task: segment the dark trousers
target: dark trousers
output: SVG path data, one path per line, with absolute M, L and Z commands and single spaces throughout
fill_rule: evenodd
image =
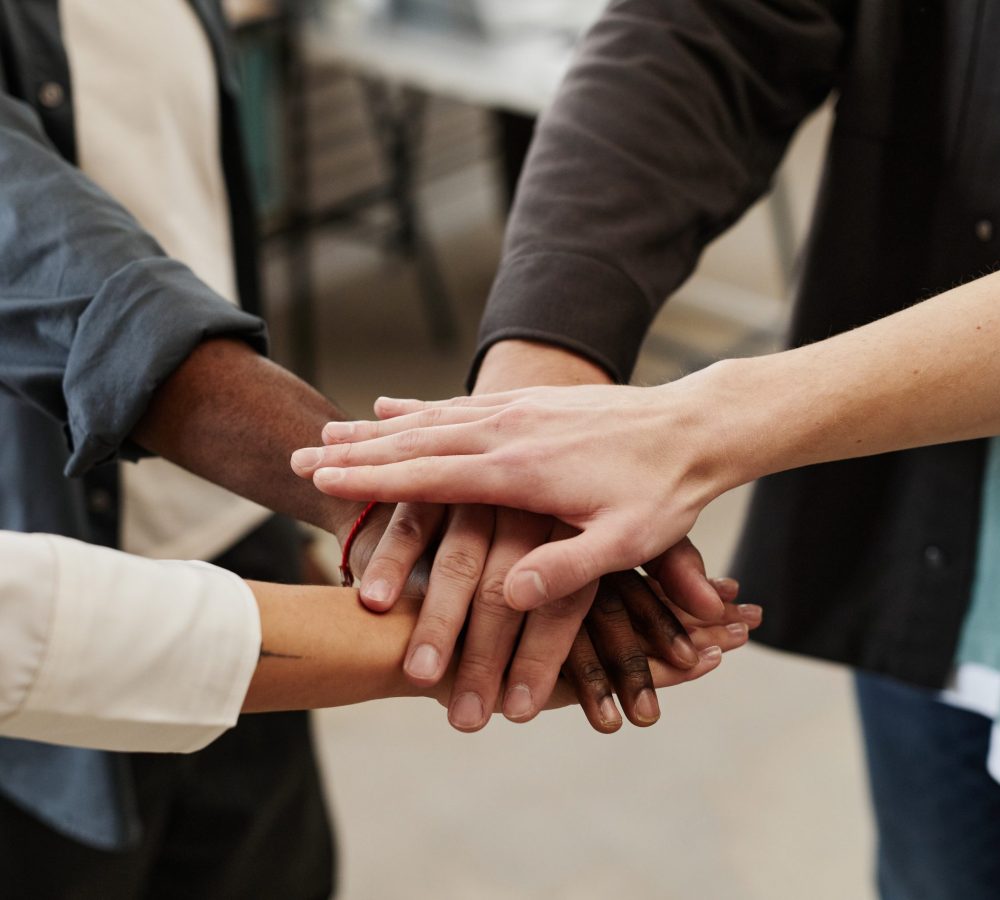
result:
M 856 687 L 867 753 L 872 798 L 878 832 L 877 875 L 882 900 L 995 900 L 1000 897 L 1000 786 L 984 768 L 992 722 L 985 717 L 939 703 L 932 693 L 874 676 L 857 675 Z
M 333 893 L 334 848 L 305 713 L 243 716 L 238 726 L 201 752 L 189 755 L 129 754 L 142 837 L 138 847 L 117 853 L 95 850 L 58 835 L 12 804 L 0 799 L 0 897 L 39 900 L 163 898 L 226 898 L 285 898 L 322 900 Z M 275 517 L 215 562 L 249 578 L 292 583 L 301 579 L 298 537 L 292 523 Z

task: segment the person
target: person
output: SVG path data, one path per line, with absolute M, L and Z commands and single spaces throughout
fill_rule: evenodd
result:
M 385 616 L 372 613 L 357 602 L 357 590 L 342 587 L 281 585 L 246 581 L 221 568 L 198 562 L 151 560 L 57 536 L 0 532 L 0 727 L 1 735 L 127 752 L 192 752 L 201 749 L 235 724 L 239 713 L 328 707 L 383 698 L 427 694 L 444 702 L 450 688 L 446 679 L 430 690 L 417 689 L 404 677 L 400 662 L 421 601 L 410 593 Z M 657 688 L 696 679 L 719 665 L 723 651 L 745 642 L 747 632 L 726 627 L 745 620 L 740 610 L 730 607 L 728 621 L 704 628 L 687 621 L 700 656 L 697 666 L 685 669 L 651 658 Z M 553 707 L 579 702 L 569 679 L 563 678 L 551 701 Z M 629 596 L 647 592 L 646 587 L 635 574 L 617 583 Z M 155 621 L 155 639 L 150 639 L 150 623 Z
M 347 540 L 365 505 L 332 502 L 287 472 L 286 457 L 341 412 L 329 400 L 263 357 L 267 337 L 259 312 L 251 199 L 245 184 L 236 110 L 236 80 L 221 9 L 214 0 L 161 0 L 145 4 L 43 0 L 32 4 L 0 2 L 0 415 L 6 438 L 0 445 L 0 528 L 55 533 L 160 558 L 195 557 L 232 569 L 247 578 L 293 583 L 300 581 L 300 538 L 292 523 L 269 510 L 311 523 Z M 150 890 L 188 894 L 327 896 L 334 872 L 330 832 L 305 717 L 287 714 L 249 718 L 197 755 L 179 758 L 110 756 L 85 750 L 0 739 L 0 878 L 14 896 L 131 896 Z M 536 616 L 534 621 L 567 629 L 587 715 L 601 731 L 613 731 L 623 723 L 611 698 L 614 681 L 627 718 L 647 726 L 658 716 L 651 675 L 636 647 L 627 608 L 618 603 L 616 625 L 632 634 L 625 664 L 594 646 L 581 614 Z M 426 584 L 441 601 L 480 589 L 467 564 L 466 536 L 454 530 L 441 541 L 429 574 L 418 571 L 408 589 Z M 349 567 L 361 573 L 377 544 L 384 564 L 406 540 L 405 518 L 384 507 L 374 509 L 350 547 Z M 670 653 L 694 667 L 698 656 L 664 607 L 650 614 L 673 635 Z M 532 665 L 530 641 L 495 662 L 499 678 L 514 654 L 514 670 Z M 691 573 L 696 589 L 718 594 L 699 571 Z M 545 663 L 554 684 L 566 653 Z M 490 623 L 470 628 L 489 638 Z
M 541 122 L 518 192 L 501 265 L 482 323 L 472 377 L 477 395 L 530 386 L 525 369 L 541 384 L 626 382 L 652 315 L 693 268 L 703 247 L 765 191 L 797 124 L 836 90 L 835 123 L 798 289 L 789 345 L 799 348 L 870 323 L 992 271 L 1000 260 L 995 223 L 1000 197 L 993 173 L 1000 159 L 995 93 L 999 18 L 960 3 L 721 0 L 694 2 L 618 0 L 589 35 L 554 105 Z M 758 638 L 773 645 L 857 667 L 857 683 L 878 832 L 878 881 L 884 898 L 992 897 L 1000 872 L 989 847 L 1000 837 L 1000 791 L 984 767 L 991 721 L 939 700 L 964 657 L 966 627 L 980 621 L 978 585 L 990 581 L 990 539 L 986 442 L 964 440 L 793 468 L 765 477 L 757 484 L 734 565 L 745 595 L 766 603 L 767 618 Z M 968 329 L 946 351 L 963 357 L 979 321 L 962 319 L 973 307 L 955 303 L 956 326 Z M 781 402 L 773 393 L 740 392 L 747 415 Z M 833 392 L 859 390 L 849 368 L 824 373 Z M 666 509 L 682 513 L 669 527 L 681 535 L 697 509 L 674 499 Z M 959 402 L 954 385 L 940 384 L 935 410 Z M 895 418 L 891 405 L 867 408 L 874 419 Z M 605 422 L 591 420 L 587 432 L 592 444 Z M 637 537 L 619 532 L 615 554 Z M 770 420 L 768 428 L 785 431 L 796 423 Z M 797 394 L 800 384 L 783 382 L 781 391 Z M 680 493 L 690 498 L 703 474 Z M 656 455 L 657 445 L 630 447 Z M 610 427 L 613 410 L 599 407 Z M 781 436 L 754 434 L 754 443 Z

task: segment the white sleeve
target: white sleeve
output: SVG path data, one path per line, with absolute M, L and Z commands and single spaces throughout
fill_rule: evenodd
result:
M 239 577 L 204 563 L 148 560 L 61 537 L 0 532 L 0 733 L 4 735 L 78 746 L 124 751 L 190 752 L 201 748 L 235 723 L 257 662 L 261 641 L 259 613 L 253 594 Z

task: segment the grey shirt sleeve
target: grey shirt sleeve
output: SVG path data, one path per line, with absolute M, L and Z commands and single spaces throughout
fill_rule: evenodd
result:
M 27 105 L 0 92 L 0 389 L 37 407 L 64 426 L 72 453 L 65 473 L 76 476 L 119 453 L 132 458 L 141 452 L 127 439 L 158 387 L 202 341 L 215 335 L 243 339 L 260 352 L 266 352 L 266 328 L 260 320 L 237 309 L 205 285 L 187 267 L 168 257 L 128 212 L 59 155 L 46 136 L 36 115 Z
M 551 110 L 541 119 L 512 211 L 503 257 L 483 319 L 471 380 L 490 345 L 505 339 L 528 339 L 556 344 L 588 357 L 620 381 L 628 380 L 645 332 L 665 299 L 689 275 L 705 245 L 738 218 L 765 191 L 795 128 L 834 88 L 854 5 L 847 0 L 621 0 L 612 4 L 584 42 Z

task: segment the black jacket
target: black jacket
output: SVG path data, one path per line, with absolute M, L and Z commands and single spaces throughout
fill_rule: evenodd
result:
M 983 0 L 618 0 L 592 31 L 552 110 L 542 120 L 516 202 L 503 261 L 483 321 L 478 361 L 491 344 L 509 337 L 548 341 L 583 354 L 627 381 L 646 330 L 662 302 L 690 274 L 704 245 L 735 221 L 765 191 L 798 123 L 835 90 L 836 118 L 789 341 L 796 346 L 869 322 L 994 269 L 1000 258 L 1000 150 L 1000 5 Z M 984 443 L 968 442 L 803 469 L 763 479 L 756 490 L 734 568 L 746 600 L 763 603 L 766 613 L 760 639 L 780 647 L 850 664 L 930 687 L 941 687 L 951 666 L 974 575 Z

